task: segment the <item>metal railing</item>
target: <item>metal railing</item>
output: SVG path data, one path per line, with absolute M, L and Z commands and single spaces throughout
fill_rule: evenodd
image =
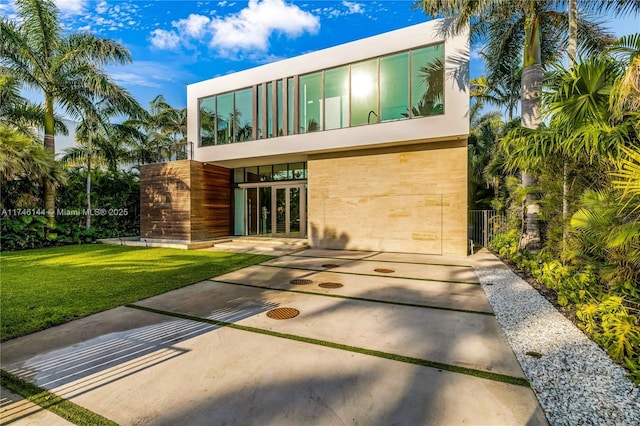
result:
M 469 239 L 475 243 L 487 248 L 489 244 L 498 233 L 508 232 L 507 220 L 506 215 L 493 210 L 469 210 Z

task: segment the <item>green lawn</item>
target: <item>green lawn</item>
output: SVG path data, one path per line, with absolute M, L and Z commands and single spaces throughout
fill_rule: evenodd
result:
M 172 249 L 98 245 L 94 244 L 0 253 L 0 340 L 3 341 L 105 310 L 169 291 L 240 268 L 267 260 L 270 256 Z

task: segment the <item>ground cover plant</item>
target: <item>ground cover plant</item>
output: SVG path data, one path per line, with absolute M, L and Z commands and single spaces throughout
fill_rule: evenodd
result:
M 156 295 L 231 271 L 270 259 L 271 256 L 158 248 L 151 248 L 88 244 L 0 253 L 2 287 L 0 291 L 0 339 L 4 341 L 105 310 Z
M 605 263 L 597 264 L 593 262 L 580 264 L 575 262 L 560 262 L 547 250 L 535 254 L 517 249 L 519 236 L 516 230 L 497 236 L 490 245 L 491 249 L 525 277 L 564 314 L 596 342 L 606 350 L 612 359 L 626 367 L 629 372 L 628 376 L 636 385 L 640 385 L 640 299 L 637 288 L 638 278 L 618 283 L 611 279 L 611 266 Z

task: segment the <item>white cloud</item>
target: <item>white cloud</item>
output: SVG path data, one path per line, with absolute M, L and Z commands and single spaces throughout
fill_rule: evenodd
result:
M 86 5 L 86 0 L 55 0 L 55 3 L 59 10 L 61 14 L 74 15 L 78 15 L 83 13 Z
M 171 82 L 178 82 L 193 77 L 190 73 L 181 70 L 172 65 L 151 61 L 136 61 L 128 65 L 109 67 L 108 70 L 109 74 L 115 81 L 124 86 L 129 87 L 133 86 L 157 88 L 162 87 L 164 83 Z
M 341 3 L 347 8 L 348 14 L 360 14 L 364 13 L 364 6 L 361 4 L 353 2 L 345 1 Z
M 202 42 L 217 50 L 220 56 L 230 56 L 241 51 L 245 52 L 250 55 L 263 54 L 268 50 L 270 37 L 275 33 L 285 35 L 289 37 L 296 37 L 306 32 L 315 34 L 320 26 L 319 18 L 311 13 L 304 11 L 297 6 L 285 3 L 284 0 L 249 0 L 247 7 L 234 14 L 223 17 L 210 17 L 199 14 L 191 14 L 187 17 L 176 21 L 172 21 L 173 30 L 156 29 L 151 32 L 150 39 L 154 47 L 162 49 L 173 49 L 180 45 L 193 48 L 195 42 Z
M 307 32 L 314 34 L 318 31 L 320 25 L 318 17 L 302 10 L 298 6 L 285 4 L 283 0 L 250 0 L 248 6 L 236 14 L 222 18 L 214 19 L 209 26 L 213 32 L 213 37 L 210 43 L 212 47 L 221 49 L 223 54 L 234 51 L 255 49 L 261 51 L 267 51 L 269 44 L 269 38 L 274 32 L 286 34 L 291 37 L 295 37 Z
M 178 29 L 182 33 L 194 38 L 199 38 L 203 36 L 208 29 L 207 27 L 211 20 L 207 17 L 202 15 L 194 14 L 190 14 L 188 18 L 177 21 L 172 22 L 172 25 Z
M 105 0 L 101 0 L 97 5 L 95 10 L 96 10 L 97 13 L 101 14 L 107 11 L 109 7 L 106 1 Z
M 342 7 L 338 6 L 339 7 L 327 6 L 315 9 L 312 11 L 319 15 L 322 15 L 330 19 L 349 15 L 358 14 L 365 14 L 365 8 L 364 4 L 360 3 L 352 2 L 344 0 L 341 4 Z
M 161 84 L 146 77 L 146 76 L 131 72 L 111 72 L 110 75 L 115 81 L 124 86 L 133 86 L 150 87 L 157 88 L 161 87 Z
M 179 45 L 180 41 L 180 37 L 176 32 L 172 31 L 168 31 L 161 29 L 154 29 L 151 33 L 150 41 L 154 47 L 161 49 L 175 49 Z

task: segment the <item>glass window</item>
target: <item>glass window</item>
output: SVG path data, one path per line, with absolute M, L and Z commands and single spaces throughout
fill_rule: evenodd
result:
M 288 78 L 287 81 L 287 135 L 293 135 L 294 133 L 294 78 Z
M 245 181 L 248 182 L 258 182 L 260 181 L 258 173 L 258 167 L 249 167 L 245 168 Z
M 322 71 L 315 73 L 299 77 L 299 109 L 300 133 L 307 133 L 322 130 L 322 119 L 321 115 L 322 109 Z
M 284 136 L 283 121 L 283 100 L 284 96 L 283 91 L 283 84 L 282 80 L 278 80 L 276 86 L 277 89 L 276 92 L 277 99 L 276 97 L 277 107 L 276 111 L 277 123 L 277 136 Z
M 260 181 L 269 181 L 273 180 L 273 175 L 272 166 L 270 165 L 268 166 L 259 166 L 259 177 Z
M 257 115 L 256 119 L 257 121 L 256 125 L 257 131 L 257 139 L 261 139 L 264 138 L 263 129 L 262 130 L 264 113 L 263 100 L 263 85 L 261 84 L 257 86 Z
M 267 84 L 267 97 L 266 95 L 267 102 L 267 106 L 266 110 L 267 114 L 267 137 L 269 138 L 274 137 L 273 130 L 273 121 L 274 117 L 273 104 L 273 85 L 271 82 Z
M 354 126 L 374 123 L 378 121 L 378 59 L 374 59 L 354 64 L 351 66 L 351 125 Z
M 234 113 L 236 126 L 234 130 L 235 136 L 235 141 L 247 141 L 252 140 L 253 120 L 253 112 L 252 114 L 253 103 L 252 88 L 245 89 L 235 92 L 235 109 Z
M 228 93 L 217 96 L 217 144 L 225 144 L 233 142 L 232 136 L 232 132 L 234 117 L 234 107 L 233 109 L 234 100 L 233 93 Z
M 245 181 L 244 178 L 244 168 L 237 168 L 235 169 L 234 170 L 234 183 L 242 183 Z
M 215 97 L 200 99 L 200 146 L 208 146 L 215 145 L 215 119 L 216 115 L 215 106 Z
M 293 163 L 289 164 L 289 179 L 291 180 L 304 179 L 306 178 L 305 171 L 305 163 Z
M 395 120 L 409 117 L 409 56 L 408 52 L 380 58 L 380 87 L 381 121 Z
M 325 92 L 324 103 L 325 111 L 324 115 L 325 119 L 325 130 L 348 127 L 349 123 L 349 113 L 348 109 L 349 95 L 349 70 L 348 66 L 332 69 L 325 71 Z
M 443 44 L 439 44 L 412 51 L 411 56 L 411 104 L 413 116 L 426 116 L 444 113 L 443 105 L 444 81 L 444 49 Z
M 278 165 L 274 165 L 273 174 L 273 180 L 288 180 L 287 164 L 280 164 Z

